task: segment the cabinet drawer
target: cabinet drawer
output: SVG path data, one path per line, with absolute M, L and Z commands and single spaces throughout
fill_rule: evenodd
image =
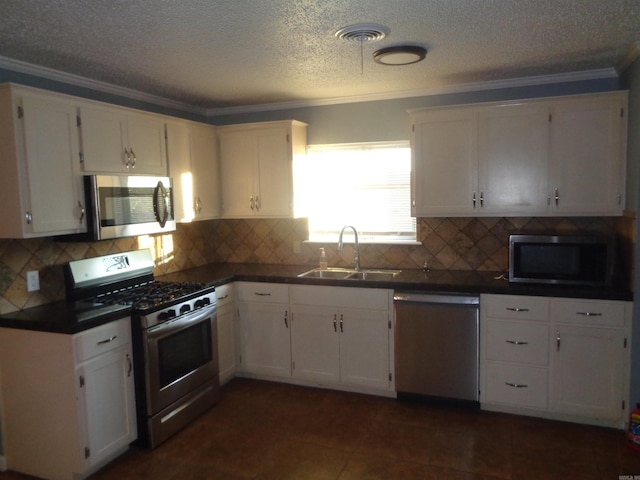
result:
M 289 289 L 287 285 L 283 284 L 279 284 L 256 282 L 241 282 L 236 284 L 238 300 L 242 302 L 279 303 L 289 303 Z
M 547 408 L 548 389 L 547 384 L 548 370 L 543 368 L 509 365 L 505 364 L 487 363 L 486 368 L 485 390 L 482 394 L 481 402 L 507 404 L 524 407 Z
M 216 300 L 217 306 L 220 307 L 234 302 L 234 291 L 233 284 L 227 284 L 225 285 L 219 286 L 215 288 Z
M 390 298 L 390 290 L 380 289 L 349 287 L 311 286 L 291 286 L 291 303 L 295 304 L 325 306 L 337 308 L 360 308 L 372 310 L 389 310 Z
M 74 359 L 77 364 L 95 356 L 118 348 L 131 342 L 131 325 L 130 318 L 128 317 L 86 331 L 73 336 L 74 352 Z
M 497 318 L 533 321 L 548 321 L 549 313 L 549 300 L 541 297 L 510 295 L 483 295 L 481 301 L 487 316 Z
M 542 366 L 548 365 L 548 326 L 534 323 L 518 323 L 502 320 L 488 319 L 482 328 L 486 328 L 485 337 L 485 359 Z
M 589 301 L 573 299 L 554 299 L 551 305 L 552 319 L 557 323 L 564 323 L 588 325 L 597 325 L 616 326 L 623 327 L 625 324 L 625 304 L 621 302 L 595 301 Z

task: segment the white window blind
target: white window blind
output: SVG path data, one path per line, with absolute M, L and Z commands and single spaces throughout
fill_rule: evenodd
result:
M 307 155 L 296 168 L 296 214 L 309 217 L 309 240 L 321 242 L 335 242 L 343 225 L 353 225 L 358 231 L 360 241 L 374 243 L 391 243 L 416 242 L 416 224 L 410 213 L 410 172 L 411 166 L 409 141 L 398 142 L 321 145 L 309 146 Z

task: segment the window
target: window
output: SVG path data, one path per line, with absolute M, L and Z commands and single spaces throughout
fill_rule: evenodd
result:
M 320 145 L 309 146 L 307 155 L 296 167 L 296 215 L 309 217 L 309 240 L 320 242 L 335 242 L 344 225 L 352 225 L 358 230 L 360 242 L 366 243 L 403 243 L 416 241 L 416 223 L 410 212 L 410 178 L 411 162 L 409 141 L 396 142 Z

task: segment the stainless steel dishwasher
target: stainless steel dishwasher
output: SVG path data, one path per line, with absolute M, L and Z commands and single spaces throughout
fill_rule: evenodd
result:
M 394 296 L 395 322 L 395 383 L 399 398 L 416 397 L 429 401 L 452 403 L 475 407 L 479 406 L 479 389 L 478 374 L 479 352 L 479 296 L 448 294 L 427 294 L 408 292 L 396 292 Z

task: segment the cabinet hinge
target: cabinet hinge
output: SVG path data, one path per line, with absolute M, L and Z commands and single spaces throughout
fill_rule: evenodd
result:
M 294 370 L 296 369 L 295 362 L 296 361 L 292 361 L 292 369 Z
M 391 329 L 392 327 L 392 323 L 390 319 L 388 322 L 388 329 Z
M 84 450 L 84 454 L 86 459 L 88 459 L 90 456 L 90 449 L 87 447 L 85 447 Z
M 77 127 L 81 127 L 81 119 L 80 115 L 77 115 L 76 117 L 77 123 Z
M 79 384 L 81 388 L 85 386 L 85 381 L 84 376 L 80 376 L 79 379 Z
M 82 165 L 84 162 L 84 157 L 83 152 L 79 152 L 79 160 Z
M 627 346 L 627 339 L 625 336 L 623 344 L 623 348 L 625 348 L 626 350 Z
M 289 143 L 290 141 L 290 136 L 288 133 L 286 136 L 286 142 Z
M 548 120 L 550 124 L 552 121 L 552 114 L 550 113 L 548 117 Z
M 393 381 L 392 380 L 392 374 L 390 371 L 388 378 L 389 378 L 389 382 Z
M 22 119 L 24 115 L 24 111 L 22 106 L 18 106 L 17 108 L 18 114 L 18 118 L 21 119 Z
M 412 124 L 412 132 L 415 132 L 415 124 Z

